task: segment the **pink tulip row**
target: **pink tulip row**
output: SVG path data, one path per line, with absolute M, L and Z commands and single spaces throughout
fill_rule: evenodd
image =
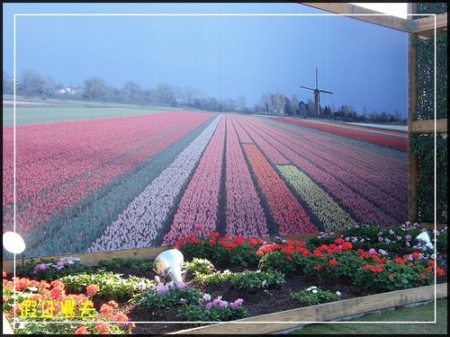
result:
M 300 205 L 296 198 L 284 183 L 274 169 L 264 157 L 258 148 L 252 144 L 243 144 L 244 150 L 247 157 L 258 182 L 266 199 L 272 215 L 279 228 L 279 234 L 284 235 L 317 232 L 317 229 L 312 223 L 304 208 Z
M 360 170 L 364 179 L 370 176 L 370 182 L 382 190 L 383 192 L 397 200 L 404 200 L 407 193 L 407 161 L 405 153 L 401 153 L 369 144 L 361 146 L 357 146 L 351 141 L 346 143 L 330 141 L 330 138 L 319 137 L 315 132 L 308 132 L 306 128 L 301 137 L 302 144 L 307 143 L 317 151 L 318 150 L 325 152 L 331 155 L 339 154 L 339 158 L 343 158 L 352 165 L 352 169 Z M 298 133 L 298 129 L 291 124 L 287 124 L 282 127 L 288 134 L 291 133 L 289 138 L 294 137 Z
M 169 231 L 165 236 L 162 245 L 173 245 L 179 238 L 186 238 L 189 234 L 194 233 L 196 224 L 201 224 L 203 236 L 216 231 L 216 225 L 218 209 L 218 201 L 223 161 L 223 157 L 225 137 L 225 120 L 223 117 L 202 157 L 198 166 L 180 202 L 172 224 Z
M 240 124 L 238 119 L 237 118 L 233 118 L 232 121 L 238 135 L 241 144 L 242 143 L 253 143 L 253 141 L 251 137 L 249 135 L 243 128 Z
M 392 188 L 392 184 L 387 180 L 378 179 L 376 183 L 370 179 L 373 176 L 380 178 L 380 173 L 369 173 L 363 168 L 355 164 L 359 162 L 355 159 L 350 161 L 344 157 L 344 147 L 336 148 L 331 151 L 326 148 L 321 148 L 308 142 L 298 140 L 293 142 L 302 146 L 302 156 L 314 165 L 345 183 L 349 187 L 358 192 L 363 197 L 374 203 L 386 213 L 401 221 L 401 218 L 407 217 L 407 203 L 404 201 L 407 195 L 405 189 L 402 197 L 394 197 L 389 192 Z M 384 165 L 388 163 L 393 175 L 403 180 L 406 187 L 406 175 L 407 173 L 406 160 L 403 162 L 404 166 L 392 164 L 385 160 Z M 287 141 L 293 139 L 284 133 L 277 132 L 278 137 Z
M 135 167 L 140 162 L 166 148 L 210 118 L 210 114 L 190 112 L 176 112 L 165 114 L 157 114 L 90 121 L 47 124 L 17 127 L 17 140 L 16 144 L 17 154 L 17 227 L 25 232 L 37 227 L 55 214 L 80 201 L 89 193 L 105 185 L 113 179 Z M 12 186 L 7 183 L 13 174 L 11 162 L 4 174 L 7 184 L 4 193 L 4 212 L 12 214 Z M 13 130 L 9 127 L 4 129 L 8 143 L 6 157 L 10 158 L 13 150 L 12 137 Z M 11 227 L 13 223 L 3 223 L 7 227 Z
M 238 235 L 245 237 L 249 237 L 268 236 L 267 222 L 257 193 L 254 185 L 239 142 L 238 136 L 232 122 L 236 117 L 226 116 L 226 124 L 227 132 L 226 143 L 226 232 L 232 238 Z
M 275 150 L 266 140 L 260 132 L 253 127 L 253 124 L 260 124 L 260 119 L 253 117 L 248 117 L 244 119 L 238 119 L 253 140 L 257 144 L 266 150 L 264 152 L 273 165 L 285 165 L 290 163 L 288 159 L 282 155 L 279 151 Z
M 101 237 L 94 241 L 89 249 L 90 252 L 149 247 L 155 245 L 155 240 L 160 233 L 169 213 L 174 206 L 175 200 L 188 180 L 214 132 L 218 124 L 220 117 L 217 117 L 203 132 L 180 153 L 177 157 L 150 185 L 146 187 L 142 193 L 138 195 L 110 226 L 108 226 Z
M 283 132 L 279 132 L 276 128 L 267 126 L 263 121 L 252 125 L 258 128 L 271 147 L 278 151 L 286 157 L 302 171 L 319 184 L 345 209 L 350 211 L 356 221 L 364 222 L 374 224 L 379 224 L 381 218 L 385 224 L 396 224 L 399 220 L 394 217 L 387 214 L 374 205 L 372 202 L 347 186 L 346 181 L 342 181 L 338 179 L 332 174 L 323 170 L 306 158 L 308 155 L 310 159 L 315 155 L 303 150 L 305 142 L 298 138 L 286 136 Z M 267 147 L 261 147 L 265 153 Z M 320 150 L 316 148 L 316 154 Z M 357 161 L 352 164 L 357 165 Z M 401 213 L 399 216 L 404 217 Z

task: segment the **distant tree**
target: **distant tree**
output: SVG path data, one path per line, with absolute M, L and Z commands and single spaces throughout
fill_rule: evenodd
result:
M 314 101 L 312 99 L 308 99 L 306 107 L 307 107 L 307 115 L 310 116 L 316 116 L 317 114 L 316 106 Z
M 140 86 L 132 81 L 127 81 L 122 89 L 123 98 L 125 102 L 137 104 L 142 102 L 142 96 L 143 92 Z
M 299 104 L 298 112 L 298 116 L 301 118 L 306 118 L 308 114 L 308 109 L 307 104 L 302 101 L 300 101 Z
M 210 111 L 219 111 L 219 104 L 216 98 L 212 97 L 207 100 L 206 101 L 204 105 L 204 109 Z
M 156 91 L 156 103 L 165 106 L 171 106 L 175 104 L 176 106 L 176 97 L 174 88 L 173 88 L 169 85 L 165 83 L 162 83 L 157 86 Z
M 326 106 L 325 106 L 323 115 L 325 116 L 323 117 L 330 118 L 332 117 L 332 112 L 330 107 Z
M 297 115 L 297 110 L 299 106 L 299 101 L 296 95 L 295 94 L 291 96 L 290 101 L 290 105 L 292 113 L 294 116 Z
M 20 80 L 20 84 L 18 88 L 18 92 L 26 96 L 42 96 L 48 92 L 47 82 L 43 75 L 34 70 L 28 69 L 23 72 Z
M 95 100 L 107 100 L 108 92 L 108 87 L 103 79 L 102 79 L 98 77 L 94 77 L 84 81 L 84 91 L 82 95 L 83 98 Z
M 9 75 L 9 74 L 4 71 L 3 72 L 3 94 L 13 94 L 14 87 L 14 83 L 12 78 Z
M 291 103 L 288 97 L 284 96 L 285 103 L 284 106 L 284 114 L 289 115 L 289 116 L 293 115 L 293 110 L 291 108 Z

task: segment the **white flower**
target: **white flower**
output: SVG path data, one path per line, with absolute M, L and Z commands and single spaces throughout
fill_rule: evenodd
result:
M 341 296 L 341 292 L 337 291 L 336 290 L 336 295 L 340 297 Z
M 312 286 L 308 288 L 307 287 L 306 291 L 310 291 L 314 289 L 318 289 L 317 288 L 316 286 Z
M 312 292 L 313 294 L 314 292 L 314 294 L 318 292 L 318 290 L 317 289 L 313 289 Z
M 211 298 L 210 294 L 206 293 L 205 293 L 202 298 L 205 302 L 207 302 L 211 300 Z
M 142 291 L 146 288 L 146 286 L 145 282 L 142 281 L 136 284 L 136 289 Z
M 28 287 L 28 290 L 33 291 L 33 292 L 38 291 L 38 288 L 36 287 Z

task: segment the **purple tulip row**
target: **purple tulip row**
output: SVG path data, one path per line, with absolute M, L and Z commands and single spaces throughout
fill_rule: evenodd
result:
M 267 141 L 268 146 L 260 146 L 264 153 L 269 153 L 268 149 L 278 151 L 327 191 L 336 201 L 346 209 L 350 211 L 356 221 L 374 224 L 379 224 L 381 219 L 385 225 L 397 224 L 399 220 L 398 217 L 404 218 L 405 214 L 398 214 L 395 218 L 392 211 L 387 214 L 374 204 L 373 197 L 367 194 L 361 195 L 357 185 L 351 181 L 356 175 L 353 171 L 353 167 L 358 165 L 357 160 L 351 163 L 347 161 L 347 171 L 351 173 L 350 175 L 344 175 L 344 170 L 337 168 L 341 175 L 336 175 L 334 171 L 334 166 L 327 164 L 319 155 L 324 153 L 319 147 L 311 148 L 302 137 L 290 137 L 285 133 L 261 120 L 257 120 L 249 123 L 255 132 Z M 377 193 L 387 198 L 390 196 L 377 189 Z M 385 156 L 385 164 L 390 164 L 389 157 Z M 349 184 L 353 184 L 353 189 L 349 188 Z M 337 158 L 341 154 L 336 151 Z M 360 178 L 357 178 L 359 182 L 364 180 Z M 361 174 L 362 170 L 355 170 Z M 309 134 L 310 138 L 314 133 Z M 317 137 L 322 137 L 317 134 Z
M 283 126 L 283 130 L 292 137 L 297 137 L 300 142 L 309 144 L 316 151 L 324 152 L 338 158 L 346 161 L 345 170 L 348 170 L 348 166 L 351 165 L 351 169 L 360 171 L 359 176 L 370 182 L 388 195 L 397 200 L 404 200 L 407 193 L 407 174 L 408 166 L 405 153 L 395 151 L 371 144 L 361 142 L 356 146 L 353 141 L 349 141 L 344 144 L 341 142 L 332 141 L 327 137 L 318 137 L 317 133 L 309 132 L 306 128 L 302 135 L 301 139 L 297 136 L 298 132 L 298 128 L 288 124 Z

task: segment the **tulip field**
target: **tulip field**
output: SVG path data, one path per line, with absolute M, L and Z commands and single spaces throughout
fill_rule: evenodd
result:
M 295 119 L 189 111 L 172 111 L 152 114 L 17 126 L 14 144 L 12 126 L 3 126 L 3 231 L 14 229 L 25 237 L 28 256 L 36 256 L 131 249 L 173 244 L 177 240 L 200 229 L 204 235 L 217 231 L 222 235 L 250 237 L 264 237 L 338 230 L 362 223 L 378 226 L 389 226 L 403 223 L 407 217 L 407 135 L 401 132 L 377 130 L 329 122 L 318 122 Z M 16 150 L 15 195 L 13 156 Z

